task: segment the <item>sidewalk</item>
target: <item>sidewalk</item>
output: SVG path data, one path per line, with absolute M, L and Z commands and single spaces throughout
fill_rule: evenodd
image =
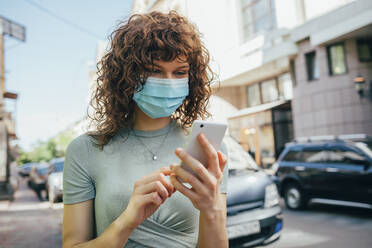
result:
M 0 248 L 29 247 L 48 248 L 52 247 L 55 248 L 62 247 L 62 239 L 61 235 L 62 229 L 63 203 L 54 204 L 52 208 L 48 201 L 40 201 L 32 190 L 28 188 L 26 179 L 21 178 L 19 190 L 15 194 L 15 199 L 13 202 L 7 201 L 0 201 Z

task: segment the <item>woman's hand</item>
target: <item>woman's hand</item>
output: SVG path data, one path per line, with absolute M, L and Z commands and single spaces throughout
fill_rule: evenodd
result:
M 171 172 L 169 167 L 164 167 L 150 174 L 143 177 L 135 183 L 132 195 L 127 208 L 123 213 L 125 215 L 125 219 L 130 228 L 134 229 L 146 219 L 152 215 L 165 201 L 169 197 L 176 191 L 174 187 L 167 176 L 170 175 Z
M 176 149 L 176 155 L 196 173 L 200 179 L 199 179 L 184 169 L 179 165 L 171 165 L 171 182 L 177 190 L 190 199 L 195 208 L 199 209 L 202 212 L 208 213 L 206 212 L 220 211 L 221 203 L 222 200 L 220 195 L 219 186 L 223 177 L 223 171 L 226 164 L 226 157 L 221 152 L 217 152 L 204 135 L 198 135 L 198 140 L 207 156 L 208 160 L 208 164 L 205 166 L 186 152 L 181 149 Z M 189 183 L 193 187 L 189 189 L 176 179 L 176 175 L 185 182 Z

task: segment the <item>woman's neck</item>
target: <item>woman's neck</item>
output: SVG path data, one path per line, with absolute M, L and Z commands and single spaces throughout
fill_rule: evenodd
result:
M 163 128 L 167 126 L 171 121 L 171 117 L 163 117 L 154 119 L 145 114 L 141 109 L 136 106 L 135 111 L 136 111 L 135 116 L 134 130 L 149 131 L 158 130 Z

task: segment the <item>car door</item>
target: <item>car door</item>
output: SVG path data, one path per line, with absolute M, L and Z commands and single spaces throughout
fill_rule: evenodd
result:
M 372 150 L 364 143 L 357 142 L 356 144 L 355 142 L 355 149 L 358 150 L 365 160 L 359 162 L 362 166 L 363 164 L 363 172 L 361 172 L 356 181 L 356 190 L 354 190 L 360 193 L 358 195 L 361 200 L 361 202 L 372 204 Z
M 327 181 L 326 181 L 323 173 L 325 165 L 324 164 L 326 157 L 323 144 L 316 146 L 307 146 L 302 149 L 301 157 L 302 163 L 301 168 L 297 168 L 298 171 L 303 170 L 301 174 L 303 178 L 304 186 L 312 197 L 321 197 L 325 195 L 327 190 Z
M 301 175 L 297 172 L 301 172 L 300 173 L 305 170 L 305 168 L 302 164 L 301 159 L 301 147 L 292 146 L 294 147 L 286 148 L 286 149 L 283 153 L 283 155 L 279 158 L 278 163 L 278 167 L 279 165 L 278 171 L 276 175 L 278 176 L 280 181 L 287 179 L 288 177 L 295 178 L 300 180 Z
M 363 196 L 365 192 L 361 192 L 360 182 L 366 174 L 365 173 L 365 168 L 364 164 L 365 158 L 353 148 L 349 146 L 340 144 L 342 145 L 329 145 L 327 149 L 328 156 L 327 161 L 327 166 L 324 171 L 328 187 L 328 191 L 329 197 L 335 199 L 339 200 L 354 201 L 361 201 Z

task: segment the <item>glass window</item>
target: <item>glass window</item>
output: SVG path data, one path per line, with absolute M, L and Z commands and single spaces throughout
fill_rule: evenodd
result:
M 330 75 L 336 75 L 345 74 L 347 71 L 346 65 L 345 52 L 344 45 L 342 44 L 337 44 L 328 47 L 328 59 Z
M 327 162 L 332 163 L 346 164 L 350 164 L 363 165 L 368 164 L 368 161 L 362 156 L 353 151 L 349 150 L 343 150 L 339 149 L 337 150 L 333 150 L 329 151 L 328 159 Z
M 295 64 L 294 60 L 290 60 L 290 69 L 291 77 L 293 82 L 293 86 L 295 87 L 297 82 L 296 81 L 296 71 Z
M 253 10 L 256 19 L 259 19 L 264 16 L 268 14 L 268 10 L 270 9 L 269 5 L 270 3 L 266 0 L 258 0 L 253 6 Z
M 62 172 L 64 167 L 64 162 L 63 161 L 61 162 L 55 163 L 54 166 L 54 172 Z
M 243 22 L 245 26 L 250 25 L 252 24 L 254 19 L 253 18 L 251 9 L 248 8 L 244 10 L 243 15 Z
M 252 4 L 253 1 L 254 3 L 254 0 L 241 0 L 241 7 L 243 8 L 248 6 Z
M 300 152 L 296 151 L 289 151 L 284 157 L 282 160 L 285 161 L 300 161 Z
M 314 52 L 316 51 L 305 54 L 306 59 L 306 63 L 307 71 L 308 81 L 316 80 L 319 79 L 319 71 L 317 62 L 316 57 L 316 53 Z
M 262 95 L 262 97 L 263 103 L 273 102 L 272 101 L 278 100 L 279 96 L 278 91 L 276 84 L 276 82 L 274 79 L 272 80 L 265 81 L 261 83 Z
M 255 29 L 257 33 L 265 31 L 269 31 L 271 28 L 271 21 L 270 16 L 266 15 L 267 16 L 262 17 L 255 22 Z
M 243 36 L 244 42 L 252 38 L 256 34 L 264 31 L 268 31 L 276 28 L 276 15 L 274 1 L 272 0 L 240 0 L 240 3 L 242 16 L 241 21 L 242 19 Z
M 357 41 L 357 45 L 359 61 L 364 62 L 372 61 L 372 40 L 359 40 Z
M 292 99 L 293 97 L 293 88 L 292 84 L 291 75 L 288 73 L 284 73 L 286 74 L 281 75 L 278 77 L 279 95 L 281 99 Z
M 313 163 L 318 163 L 325 162 L 327 158 L 326 151 L 322 150 L 310 149 L 312 150 L 304 150 L 302 153 L 302 158 L 304 162 Z
M 249 107 L 254 106 L 261 104 L 260 95 L 260 93 L 259 84 L 253 84 L 255 85 L 248 86 L 247 90 L 248 92 L 248 105 Z

